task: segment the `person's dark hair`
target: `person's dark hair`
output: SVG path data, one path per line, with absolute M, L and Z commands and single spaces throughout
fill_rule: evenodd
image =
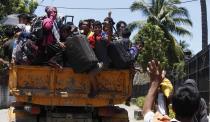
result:
M 80 20 L 78 26 L 80 29 L 84 21 L 82 20 Z
M 102 25 L 100 21 L 96 21 L 93 23 L 93 27 L 97 26 L 101 28 L 102 28 Z
M 91 24 L 89 20 L 84 20 L 83 19 L 82 24 L 86 22 L 88 25 L 87 25 L 90 29 L 91 25 Z
M 28 19 L 29 17 L 27 14 L 23 13 L 21 14 L 20 15 L 19 13 L 18 18 Z
M 129 38 L 131 34 L 131 31 L 127 28 L 123 30 L 122 33 L 122 37 L 125 38 Z
M 60 31 L 60 32 L 64 32 L 65 31 L 70 32 L 72 28 L 70 24 L 65 24 L 61 26 Z
M 182 118 L 192 118 L 198 110 L 199 107 L 200 97 L 199 93 L 188 87 L 187 87 L 181 86 L 183 87 L 178 88 L 175 93 L 172 97 L 172 103 L 173 109 L 175 112 L 177 117 Z
M 92 24 L 97 20 L 93 19 L 86 19 L 86 21 L 87 21 L 91 24 Z
M 103 24 L 106 23 L 110 23 L 108 24 L 114 25 L 115 24 L 114 20 L 110 17 L 106 17 L 104 20 Z
M 119 29 L 122 23 L 123 24 L 124 24 L 126 28 L 127 24 L 125 21 L 119 21 L 116 25 L 117 30 L 119 30 Z

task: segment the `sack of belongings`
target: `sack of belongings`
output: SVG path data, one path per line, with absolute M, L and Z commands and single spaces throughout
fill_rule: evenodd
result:
M 88 71 L 92 69 L 97 66 L 98 60 L 88 41 L 86 36 L 82 35 L 73 35 L 75 36 L 71 37 L 70 36 L 67 38 L 65 43 L 66 47 L 65 54 L 64 53 L 65 61 L 65 66 L 73 68 L 75 72 L 80 73 Z
M 31 40 L 32 40 L 36 42 L 42 41 L 43 40 L 44 32 L 42 26 L 42 24 L 43 20 L 47 17 L 43 16 L 40 16 L 42 17 L 37 17 L 33 19 L 31 27 L 31 38 L 30 36 Z
M 130 52 L 126 50 L 122 42 L 111 42 L 111 43 L 108 47 L 108 53 L 111 60 L 112 66 L 113 67 L 119 69 L 124 69 L 129 68 L 132 62 L 130 53 L 128 53 Z
M 103 65 L 108 68 L 110 63 L 110 59 L 108 55 L 107 46 L 107 41 L 105 40 L 101 40 L 99 41 L 95 41 L 95 46 L 94 51 L 96 55 L 97 59 L 98 57 L 99 62 L 103 62 Z

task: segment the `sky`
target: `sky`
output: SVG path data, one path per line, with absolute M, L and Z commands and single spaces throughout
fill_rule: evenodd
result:
M 134 1 L 135 0 L 43 0 L 45 1 L 38 0 L 39 4 L 43 5 L 60 7 L 75 8 L 129 8 Z M 189 11 L 190 17 L 193 23 L 193 27 L 187 27 L 187 29 L 194 35 L 191 37 L 179 37 L 175 35 L 176 39 L 179 40 L 186 40 L 186 41 L 189 45 L 189 49 L 192 50 L 193 54 L 195 54 L 201 50 L 202 48 L 202 42 L 201 17 L 200 6 L 200 2 L 199 0 L 191 2 L 183 3 L 180 6 L 186 7 Z M 107 17 L 108 13 L 111 10 L 87 10 L 70 9 L 58 8 L 58 13 L 60 13 L 66 15 L 73 15 L 74 17 L 74 25 L 78 25 L 79 20 L 93 18 L 93 19 L 103 21 L 104 18 Z M 115 22 L 117 22 L 121 20 L 125 21 L 126 23 L 130 23 L 137 20 L 144 20 L 146 19 L 140 11 L 132 12 L 128 9 L 119 10 L 113 9 L 112 10 L 112 16 Z M 39 5 L 35 12 L 38 16 L 44 15 L 45 14 L 44 9 L 46 7 L 40 6 Z M 208 17 L 207 18 L 208 22 L 210 21 L 210 0 L 206 0 Z M 208 40 L 208 45 L 210 42 L 210 23 L 208 23 L 208 35 L 209 35 Z M 138 30 L 137 30 L 132 33 L 131 38 L 135 35 Z M 151 0 L 144 0 L 149 2 Z M 190 1 L 188 0 L 181 0 L 184 1 Z

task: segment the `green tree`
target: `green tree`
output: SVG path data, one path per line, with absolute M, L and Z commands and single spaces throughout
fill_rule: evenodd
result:
M 189 45 L 185 40 L 180 40 L 180 42 L 179 43 L 183 50 L 188 49 Z
M 147 65 L 147 63 L 153 59 L 159 60 L 160 61 L 163 68 L 166 69 L 168 68 L 169 64 L 168 65 L 167 51 L 169 40 L 168 41 L 166 37 L 165 39 L 164 33 L 159 26 L 155 25 L 153 25 L 150 23 L 147 24 L 146 23 L 138 33 L 136 38 L 137 38 L 136 42 L 143 40 L 144 40 L 144 47 L 140 54 L 139 55 L 138 60 L 140 63 L 144 71 L 146 71 Z
M 15 13 L 22 13 L 33 14 L 38 5 L 38 4 L 36 0 L 1 0 L 0 3 L 0 19 L 7 15 Z M 4 42 L 9 38 L 5 36 L 5 30 L 9 30 L 13 28 L 13 26 L 5 25 L 0 25 L 0 58 L 2 55 L 2 46 Z
M 191 36 L 191 34 L 189 31 L 182 27 L 182 25 L 187 25 L 192 26 L 192 22 L 189 18 L 189 14 L 187 9 L 183 7 L 179 7 L 175 5 L 180 3 L 180 0 L 150 0 L 150 3 L 147 3 L 143 0 L 139 0 L 134 2 L 133 3 L 130 8 L 131 8 L 131 11 L 141 11 L 147 18 L 147 20 L 143 22 L 146 23 L 151 23 L 151 24 L 159 26 L 164 33 L 164 37 L 171 42 L 167 46 L 168 48 L 166 52 L 168 52 L 167 56 L 168 58 L 169 64 L 172 65 L 183 60 L 184 56 L 183 50 L 177 42 L 173 35 L 174 34 L 178 35 L 179 36 L 183 36 L 188 35 L 186 36 Z M 136 22 L 130 24 L 129 26 L 132 30 L 133 29 L 137 27 L 142 27 L 142 21 L 134 21 Z
M 1 0 L 0 3 L 0 19 L 5 16 L 10 14 L 17 13 L 26 13 L 30 14 L 34 13 L 35 9 L 37 8 L 38 4 L 36 0 Z

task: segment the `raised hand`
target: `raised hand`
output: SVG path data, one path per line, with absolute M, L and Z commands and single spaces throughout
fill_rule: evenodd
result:
M 149 62 L 148 65 L 147 70 L 150 77 L 150 81 L 152 82 L 156 81 L 154 82 L 159 82 L 160 83 L 163 79 L 165 76 L 165 71 L 162 70 L 160 64 L 160 62 L 158 61 L 153 60 Z

